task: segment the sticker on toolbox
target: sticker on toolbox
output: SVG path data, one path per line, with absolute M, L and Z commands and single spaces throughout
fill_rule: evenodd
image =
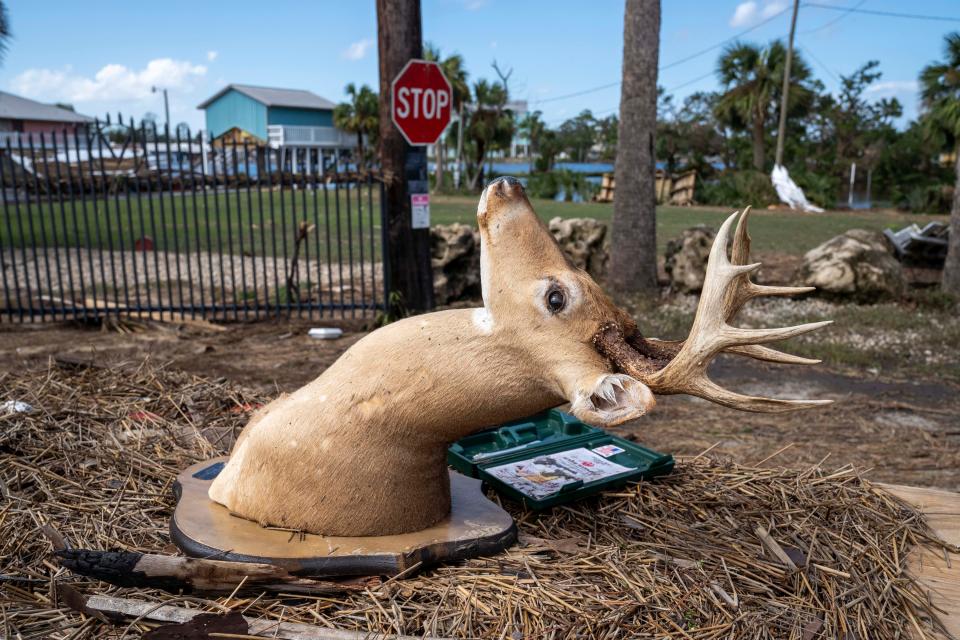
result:
M 584 484 L 634 470 L 609 461 L 584 447 L 571 450 L 539 455 L 530 459 L 513 462 L 483 470 L 487 473 L 526 495 L 538 499 L 559 492 L 564 485 L 581 480 Z
M 592 449 L 593 452 L 607 458 L 620 453 L 622 453 L 626 450 L 613 444 L 610 444 Z

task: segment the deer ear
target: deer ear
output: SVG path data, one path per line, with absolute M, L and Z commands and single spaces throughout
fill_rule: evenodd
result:
M 622 374 L 603 374 L 591 380 L 584 380 L 586 385 L 578 385 L 574 395 L 570 400 L 572 413 L 580 420 L 598 426 L 614 426 L 639 417 L 649 412 L 655 405 L 655 399 L 650 389 L 645 385 L 632 377 Z

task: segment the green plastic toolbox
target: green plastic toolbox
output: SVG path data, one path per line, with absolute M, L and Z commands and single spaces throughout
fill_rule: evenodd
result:
M 448 451 L 448 463 L 463 474 L 483 480 L 501 494 L 539 510 L 575 500 L 634 481 L 667 474 L 673 469 L 674 461 L 672 455 L 659 453 L 586 424 L 565 412 L 550 410 L 466 437 L 451 445 Z

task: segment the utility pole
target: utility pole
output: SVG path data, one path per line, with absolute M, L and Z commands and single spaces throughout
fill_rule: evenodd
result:
M 166 131 L 169 135 L 170 126 L 169 105 L 167 88 L 159 89 L 154 85 L 151 90 L 152 93 L 156 93 L 161 90 L 164 98 L 165 116 Z
M 794 44 L 794 38 L 800 0 L 794 0 L 792 16 L 782 90 L 782 98 L 780 106 L 779 123 L 775 161 L 775 166 L 782 166 L 785 140 L 786 119 L 788 106 L 788 99 Z
M 385 184 L 385 200 L 387 223 L 386 265 L 389 271 L 391 290 L 400 292 L 404 298 L 403 302 L 410 310 L 423 311 L 432 309 L 434 301 L 429 228 L 413 229 L 412 224 L 411 194 L 427 194 L 427 168 L 425 147 L 414 147 L 408 144 L 392 119 L 392 81 L 403 69 L 409 60 L 422 58 L 422 34 L 420 0 L 376 0 L 377 16 L 380 88 L 379 129 L 380 137 L 379 149 L 382 173 Z

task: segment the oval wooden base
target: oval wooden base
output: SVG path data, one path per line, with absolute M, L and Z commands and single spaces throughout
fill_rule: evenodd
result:
M 228 458 L 218 458 L 193 465 L 179 474 L 174 488 L 177 504 L 170 525 L 171 539 L 187 555 L 212 559 L 274 564 L 302 576 L 374 575 L 394 575 L 408 570 L 420 563 L 424 566 L 497 553 L 514 543 L 518 534 L 511 516 L 482 494 L 480 481 L 450 471 L 452 509 L 447 519 L 425 530 L 405 534 L 371 537 L 339 537 L 304 534 L 295 531 L 265 528 L 252 521 L 231 514 L 225 507 L 210 500 L 206 491 Z

